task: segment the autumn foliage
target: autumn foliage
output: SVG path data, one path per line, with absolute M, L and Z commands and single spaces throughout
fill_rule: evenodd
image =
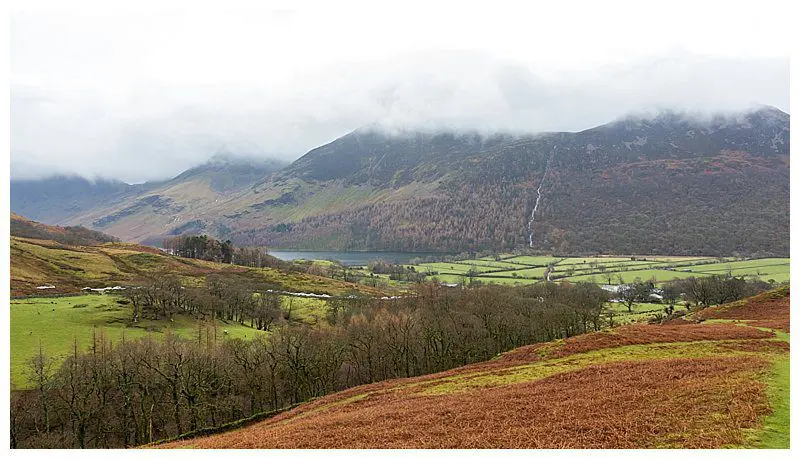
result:
M 744 444 L 748 430 L 759 426 L 771 409 L 762 376 L 769 368 L 772 356 L 788 353 L 788 343 L 777 339 L 773 332 L 738 323 L 688 323 L 684 325 L 632 325 L 551 342 L 522 347 L 487 362 L 475 364 L 432 375 L 388 381 L 357 387 L 307 403 L 296 409 L 243 429 L 164 445 L 168 447 L 221 448 L 681 448 L 718 448 Z M 788 315 L 788 298 L 772 298 L 765 294 L 730 309 L 710 307 L 703 316 L 722 315 L 761 322 Z M 526 380 L 502 379 L 522 369 L 557 365 L 588 352 L 598 353 L 598 361 Z M 489 375 L 499 377 L 492 384 L 436 393 L 427 390 L 448 381 L 464 381 Z M 601 353 L 628 346 L 653 351 L 653 356 L 603 362 Z M 682 355 L 685 350 L 713 346 L 708 355 Z M 671 348 L 668 343 L 675 343 L 675 355 L 657 354 Z

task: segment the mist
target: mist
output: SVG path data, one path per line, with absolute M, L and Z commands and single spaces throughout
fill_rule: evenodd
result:
M 326 53 L 324 43 L 311 44 L 303 42 L 289 49 L 254 46 L 248 32 L 218 35 L 214 41 L 176 45 L 157 32 L 141 44 L 119 39 L 113 49 L 88 31 L 82 34 L 34 15 L 12 15 L 11 92 L 11 179 L 29 179 L 61 174 L 118 179 L 131 183 L 169 178 L 220 153 L 288 161 L 363 126 L 376 126 L 389 133 L 404 131 L 476 131 L 483 134 L 584 130 L 632 113 L 656 113 L 666 109 L 704 113 L 727 113 L 750 109 L 762 103 L 789 112 L 789 59 L 783 56 L 700 52 L 675 43 L 653 47 L 658 52 L 603 54 L 604 59 L 592 59 L 590 46 L 584 54 L 563 55 L 573 49 L 561 44 L 562 55 L 549 50 L 546 58 L 536 58 L 539 48 L 508 53 L 502 47 L 479 44 L 453 49 L 439 44 L 354 50 L 340 42 Z M 295 14 L 271 14 L 273 23 L 291 28 Z M 243 27 L 235 18 L 215 25 L 229 32 Z M 113 22 L 101 22 L 96 26 L 114 37 Z M 160 55 L 164 42 L 192 52 L 188 57 L 167 46 Z M 172 26 L 172 15 L 158 18 L 162 27 Z M 36 35 L 48 28 L 50 40 Z M 347 37 L 346 43 L 357 42 L 359 36 Z M 182 25 L 195 31 L 196 22 Z

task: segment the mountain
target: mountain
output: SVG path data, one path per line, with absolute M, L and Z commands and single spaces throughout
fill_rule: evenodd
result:
M 281 248 L 359 250 L 450 251 L 532 249 L 568 254 L 614 253 L 621 254 L 727 255 L 736 254 L 789 256 L 789 115 L 770 106 L 746 112 L 703 117 L 667 111 L 654 116 L 630 116 L 581 132 L 486 136 L 468 132 L 402 132 L 390 135 L 376 128 L 362 128 L 313 150 L 281 170 L 253 180 L 256 174 L 247 175 L 241 185 L 222 193 L 208 181 L 218 173 L 210 170 L 199 182 L 184 174 L 152 190 L 80 211 L 56 223 L 85 225 L 128 240 L 155 242 L 169 234 L 203 232 L 244 245 L 259 244 Z M 536 219 L 529 226 L 534 206 Z
M 263 179 L 267 175 L 286 166 L 283 161 L 275 159 L 257 160 L 259 159 L 237 157 L 229 153 L 220 153 L 213 157 L 206 163 L 183 172 L 173 179 L 167 182 L 167 186 L 189 182 L 197 182 L 205 184 L 214 192 L 223 195 L 240 191 Z
M 57 175 L 44 179 L 20 180 L 11 179 L 11 207 L 12 211 L 38 221 L 53 224 L 63 223 L 71 219 L 74 215 L 78 215 L 96 208 L 101 208 L 121 199 L 130 198 L 142 191 L 142 186 L 131 185 L 117 180 L 90 180 L 77 176 Z
M 83 178 L 58 176 L 42 180 L 11 181 L 11 210 L 49 224 L 81 225 L 115 235 L 129 241 L 160 244 L 161 239 L 153 236 L 204 232 L 207 222 L 193 218 L 183 219 L 187 215 L 193 216 L 238 193 L 283 167 L 285 163 L 274 159 L 260 160 L 237 157 L 229 154 L 217 154 L 206 163 L 188 170 L 169 180 L 132 185 L 117 181 L 98 180 L 93 182 Z
M 393 137 L 360 130 L 308 153 L 283 171 L 284 194 L 272 194 L 268 212 L 252 212 L 261 221 L 274 221 L 256 230 L 241 230 L 233 235 L 279 247 L 456 251 L 480 249 L 506 250 L 528 246 L 528 223 L 538 195 L 537 191 L 547 170 L 533 227 L 535 248 L 563 253 L 625 253 L 722 254 L 767 252 L 788 255 L 789 115 L 769 107 L 750 113 L 702 120 L 674 112 L 652 118 L 630 117 L 578 133 L 554 133 L 535 136 L 500 136 L 403 134 Z M 291 213 L 306 206 L 308 215 Z

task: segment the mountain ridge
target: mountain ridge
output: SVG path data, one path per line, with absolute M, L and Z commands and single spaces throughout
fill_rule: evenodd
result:
M 699 117 L 681 112 L 664 112 L 654 117 L 630 115 L 587 130 L 520 135 L 496 134 L 485 136 L 475 132 L 405 132 L 392 136 L 372 128 L 361 128 L 310 151 L 282 169 L 266 172 L 241 170 L 243 180 L 213 188 L 214 168 L 184 173 L 157 189 L 91 207 L 56 223 L 81 224 L 129 240 L 158 244 L 159 238 L 188 231 L 232 239 L 240 245 L 257 244 L 294 249 L 467 251 L 521 249 L 529 244 L 528 220 L 546 169 L 550 163 L 537 214 L 533 249 L 566 253 L 661 253 L 713 255 L 739 253 L 788 254 L 789 115 L 770 106 L 747 112 Z M 205 174 L 201 187 L 190 178 Z

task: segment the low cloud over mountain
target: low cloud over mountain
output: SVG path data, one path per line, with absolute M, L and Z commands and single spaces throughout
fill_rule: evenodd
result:
M 501 8 L 485 13 L 465 7 L 458 20 L 432 6 L 423 17 L 408 8 L 393 13 L 394 22 L 367 21 L 338 11 L 273 12 L 237 10 L 152 14 L 96 11 L 92 14 L 66 11 L 59 17 L 32 12 L 12 13 L 11 32 L 12 177 L 35 178 L 64 172 L 136 182 L 170 177 L 205 161 L 221 149 L 243 155 L 293 160 L 307 151 L 365 125 L 376 125 L 392 131 L 476 130 L 483 133 L 500 132 L 580 131 L 634 111 L 669 108 L 707 112 L 739 110 L 761 102 L 788 111 L 788 59 L 784 56 L 780 25 L 744 40 L 728 33 L 751 20 L 753 14 L 731 9 L 721 21 L 682 20 L 682 30 L 656 36 L 654 26 L 608 17 L 605 22 L 576 18 L 569 28 L 556 28 L 545 19 L 569 13 L 568 5 L 537 10 L 535 16 L 514 17 Z M 665 19 L 679 14 L 666 6 L 660 13 Z M 719 12 L 696 10 L 700 19 Z

